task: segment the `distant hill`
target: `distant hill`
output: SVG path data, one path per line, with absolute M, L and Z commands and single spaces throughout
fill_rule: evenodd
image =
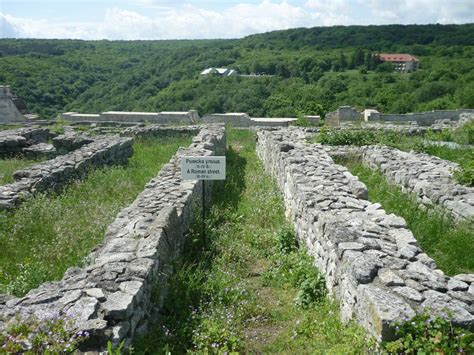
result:
M 459 25 L 409 25 L 317 27 L 308 29 L 303 28 L 269 32 L 232 40 L 113 41 L 0 39 L 0 84 L 10 85 L 15 92 L 24 99 L 30 110 L 50 119 L 62 111 L 99 112 L 109 110 L 149 111 L 197 109 L 201 115 L 216 112 L 247 112 L 254 116 L 293 116 L 333 110 L 339 105 L 351 105 L 361 107 L 374 107 L 385 112 L 401 113 L 433 109 L 474 108 L 474 24 Z M 420 57 L 421 69 L 411 74 L 391 73 L 372 64 L 372 55 L 378 52 L 409 53 Z M 243 74 L 258 73 L 272 76 L 205 78 L 198 74 L 207 67 L 227 67 Z
M 358 46 L 373 50 L 386 50 L 395 45 L 407 46 L 412 45 L 474 45 L 474 24 L 454 25 L 419 25 L 343 26 L 303 28 L 275 31 L 248 36 L 240 42 L 248 47 L 258 46 L 299 49 L 310 46 L 322 49 L 331 49 Z

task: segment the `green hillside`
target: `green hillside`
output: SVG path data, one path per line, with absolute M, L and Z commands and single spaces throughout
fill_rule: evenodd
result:
M 460 25 L 433 25 L 341 26 L 286 30 L 254 35 L 238 40 L 142 41 L 21 40 L 0 39 L 0 84 L 7 84 L 26 101 L 30 110 L 50 119 L 59 112 L 72 110 L 89 113 L 111 110 L 149 111 L 197 109 L 200 114 L 236 111 L 247 112 L 254 116 L 294 116 L 332 110 L 343 104 L 364 107 L 375 107 L 385 112 L 401 113 L 434 109 L 448 109 L 474 106 L 474 24 Z M 373 61 L 373 55 L 380 52 L 408 53 L 418 56 L 421 62 L 421 70 L 411 74 L 392 73 L 385 65 L 379 66 Z M 244 74 L 257 73 L 270 75 L 255 77 L 200 77 L 199 73 L 206 67 L 226 66 Z

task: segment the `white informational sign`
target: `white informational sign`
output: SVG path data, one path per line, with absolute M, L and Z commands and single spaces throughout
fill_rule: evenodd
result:
M 190 156 L 188 157 L 183 157 L 181 161 L 181 176 L 183 180 L 225 180 L 226 170 L 226 156 Z

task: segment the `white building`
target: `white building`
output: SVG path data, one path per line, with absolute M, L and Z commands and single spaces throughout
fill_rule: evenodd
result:
M 379 55 L 380 60 L 384 62 L 390 62 L 394 64 L 396 71 L 405 72 L 409 72 L 416 71 L 419 67 L 419 59 L 416 57 L 409 54 L 388 54 L 384 53 Z
M 229 76 L 237 74 L 237 73 L 235 70 L 227 68 L 208 68 L 199 73 L 202 75 L 212 75 L 225 76 Z

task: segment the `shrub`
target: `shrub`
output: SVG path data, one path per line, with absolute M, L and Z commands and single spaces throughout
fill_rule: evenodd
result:
M 377 134 L 373 131 L 364 130 L 335 130 L 321 129 L 320 133 L 316 141 L 323 144 L 332 145 L 354 145 L 358 146 L 369 145 L 374 144 L 378 142 Z
M 273 265 L 265 272 L 263 276 L 266 282 L 271 282 L 286 283 L 298 289 L 298 293 L 294 300 L 297 307 L 308 308 L 323 299 L 326 294 L 324 278 L 317 268 L 313 264 L 312 258 L 304 248 L 298 248 L 294 232 L 290 229 L 286 228 L 281 230 L 277 235 L 276 240 L 276 251 L 272 254 L 273 260 Z
M 406 318 L 402 321 L 394 324 L 397 336 L 400 338 L 391 342 L 382 343 L 383 348 L 392 353 L 401 353 L 410 354 L 421 353 L 425 354 L 438 353 L 442 354 L 465 353 L 474 353 L 474 334 L 461 328 L 454 327 L 449 317 L 445 314 L 438 316 L 434 316 L 426 312 L 416 314 L 412 319 Z
M 474 186 L 474 159 L 471 159 L 463 166 L 458 170 L 454 172 L 454 176 L 457 181 L 462 184 L 469 186 Z

